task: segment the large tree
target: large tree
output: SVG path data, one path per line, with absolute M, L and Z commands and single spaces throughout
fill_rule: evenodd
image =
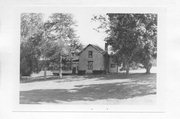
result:
M 35 72 L 39 71 L 39 69 L 43 68 L 44 72 L 44 76 L 46 80 L 46 71 L 48 67 L 49 69 L 49 63 L 53 63 L 57 65 L 59 65 L 59 75 L 61 79 L 62 77 L 62 63 L 66 63 L 68 59 L 71 55 L 71 52 L 77 53 L 82 47 L 81 43 L 78 40 L 78 38 L 75 33 L 75 27 L 76 25 L 71 14 L 55 13 L 50 15 L 48 19 L 48 20 L 43 19 L 43 14 L 41 13 L 25 13 L 21 14 L 21 74 L 24 75 L 29 75 L 33 72 Z M 39 62 L 41 65 L 41 67 L 38 66 Z
M 105 32 L 108 34 L 106 38 L 106 42 L 111 45 L 115 55 L 117 56 L 118 60 L 116 61 L 121 62 L 122 62 L 124 67 L 126 70 L 126 74 L 129 74 L 129 68 L 131 63 L 134 62 L 139 62 L 143 64 L 146 69 L 146 73 L 150 73 L 150 70 L 152 66 L 152 57 L 156 55 L 157 39 L 157 14 L 149 14 L 151 13 L 145 14 L 123 14 L 113 13 L 109 13 L 105 15 L 105 17 L 101 15 L 99 16 L 95 16 L 93 20 L 97 20 L 101 22 L 101 25 L 97 28 L 100 29 L 105 29 Z
M 70 53 L 72 49 L 73 43 L 78 40 L 77 39 L 74 28 L 75 28 L 75 23 L 71 14 L 55 13 L 51 15 L 48 20 L 44 25 L 44 30 L 45 28 L 44 35 L 44 42 L 42 45 L 42 50 L 44 58 L 48 58 L 51 61 L 59 64 L 59 78 L 62 78 L 62 62 Z
M 48 20 L 43 19 L 43 14 L 41 13 L 25 13 L 21 14 L 21 67 L 21 74 L 24 75 L 29 75 L 33 72 L 38 72 L 42 67 L 44 71 L 44 76 L 46 80 L 46 71 L 48 67 L 49 69 L 49 63 L 53 63 L 57 65 L 59 65 L 59 75 L 61 79 L 62 77 L 62 63 L 66 63 L 71 57 L 70 58 L 72 52 L 75 53 L 79 52 L 79 51 L 82 47 L 81 43 L 78 40 L 78 38 L 75 33 L 75 27 L 76 25 L 72 15 L 71 14 L 55 13 L 50 15 L 48 19 Z M 39 64 L 41 64 L 41 67 L 39 67 Z

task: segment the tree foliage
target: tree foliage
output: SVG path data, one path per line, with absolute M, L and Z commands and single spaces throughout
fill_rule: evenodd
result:
M 43 14 L 39 13 L 22 13 L 21 16 L 21 42 L 25 42 L 26 41 L 31 37 L 33 36 L 31 35 L 37 34 L 42 32 L 43 28 L 43 20 L 42 22 L 43 18 Z
M 78 48 L 81 44 L 78 42 L 76 34 L 74 29 L 76 25 L 71 14 L 55 13 L 51 15 L 49 19 L 44 25 L 44 30 L 45 28 L 44 35 L 44 42 L 42 46 L 42 50 L 44 57 L 45 57 L 49 58 L 52 63 L 56 65 L 59 64 L 59 73 L 61 79 L 62 77 L 62 63 L 64 63 L 64 64 L 69 60 L 68 57 L 70 58 L 71 54 L 71 52 L 76 52 Z
M 61 55 L 69 53 L 68 52 L 68 45 L 69 41 L 75 38 L 75 35 L 73 27 L 74 23 L 75 24 L 73 20 L 71 15 L 69 14 L 55 13 L 51 15 L 49 19 L 44 25 L 45 32 L 44 35 L 44 49 L 48 50 L 46 52 L 47 57 L 55 58 L 61 54 Z
M 20 53 L 20 71 L 21 75 L 25 75 L 29 76 L 32 72 L 37 72 L 40 70 L 38 66 L 38 60 L 41 54 L 39 46 L 42 40 L 42 24 L 43 26 L 42 18 L 42 14 L 30 13 L 24 13 L 22 14 L 21 15 L 21 36 Z
M 132 62 L 141 63 L 143 64 L 147 71 L 147 73 L 150 73 L 150 69 L 152 65 L 151 61 L 152 61 L 153 56 L 156 56 L 157 48 L 157 14 L 127 14 L 107 13 L 105 17 L 100 15 L 99 17 L 97 16 L 94 17 L 94 20 L 97 20 L 101 22 L 101 25 L 98 27 L 101 29 L 105 29 L 105 32 L 108 34 L 106 38 L 106 42 L 112 46 L 112 49 L 117 57 L 118 57 L 118 61 L 119 63 L 123 63 L 124 68 L 125 67 L 127 75 L 129 72 L 129 67 Z
M 72 59 L 71 54 L 72 52 L 77 54 L 82 48 L 82 44 L 78 41 L 78 37 L 76 36 L 75 31 L 76 24 L 74 20 L 73 21 L 73 16 L 70 14 L 57 13 L 51 14 L 47 20 L 43 19 L 44 18 L 42 13 L 24 13 L 22 14 L 21 15 L 21 49 L 20 47 L 21 53 L 21 67 L 20 69 L 21 75 L 29 75 L 34 72 L 37 72 L 44 68 L 45 72 L 45 78 L 46 76 L 46 69 L 50 68 L 49 67 L 49 64 L 54 64 L 54 67 L 58 67 L 59 70 L 62 70 L 62 64 L 65 64 Z
M 24 75 L 29 75 L 33 72 L 36 72 L 42 69 L 42 67 L 45 71 L 49 66 L 50 62 L 56 65 L 60 70 L 62 67 L 62 63 L 66 63 L 66 62 L 70 56 L 71 52 L 78 52 L 82 47 L 81 43 L 78 41 L 78 37 L 76 36 L 75 31 L 76 24 L 73 19 L 73 16 L 70 14 L 57 13 L 51 14 L 48 19 L 49 20 L 43 21 L 43 14 L 39 13 L 25 13 L 21 15 L 21 74 Z

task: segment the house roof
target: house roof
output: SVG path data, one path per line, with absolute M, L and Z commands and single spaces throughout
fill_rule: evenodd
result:
M 86 46 L 79 54 L 79 55 L 86 49 L 90 46 L 91 46 L 99 52 L 104 55 L 106 52 L 107 51 L 105 51 L 101 48 L 99 46 L 92 44 L 90 44 Z

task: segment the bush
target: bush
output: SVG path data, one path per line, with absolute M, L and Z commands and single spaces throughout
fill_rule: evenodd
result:
M 87 72 L 85 70 L 78 70 L 78 75 L 83 75 Z
M 103 70 L 93 70 L 93 74 L 104 74 L 106 72 Z

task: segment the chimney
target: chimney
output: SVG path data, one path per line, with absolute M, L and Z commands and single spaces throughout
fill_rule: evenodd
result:
M 108 52 L 108 43 L 105 43 L 105 51 Z

